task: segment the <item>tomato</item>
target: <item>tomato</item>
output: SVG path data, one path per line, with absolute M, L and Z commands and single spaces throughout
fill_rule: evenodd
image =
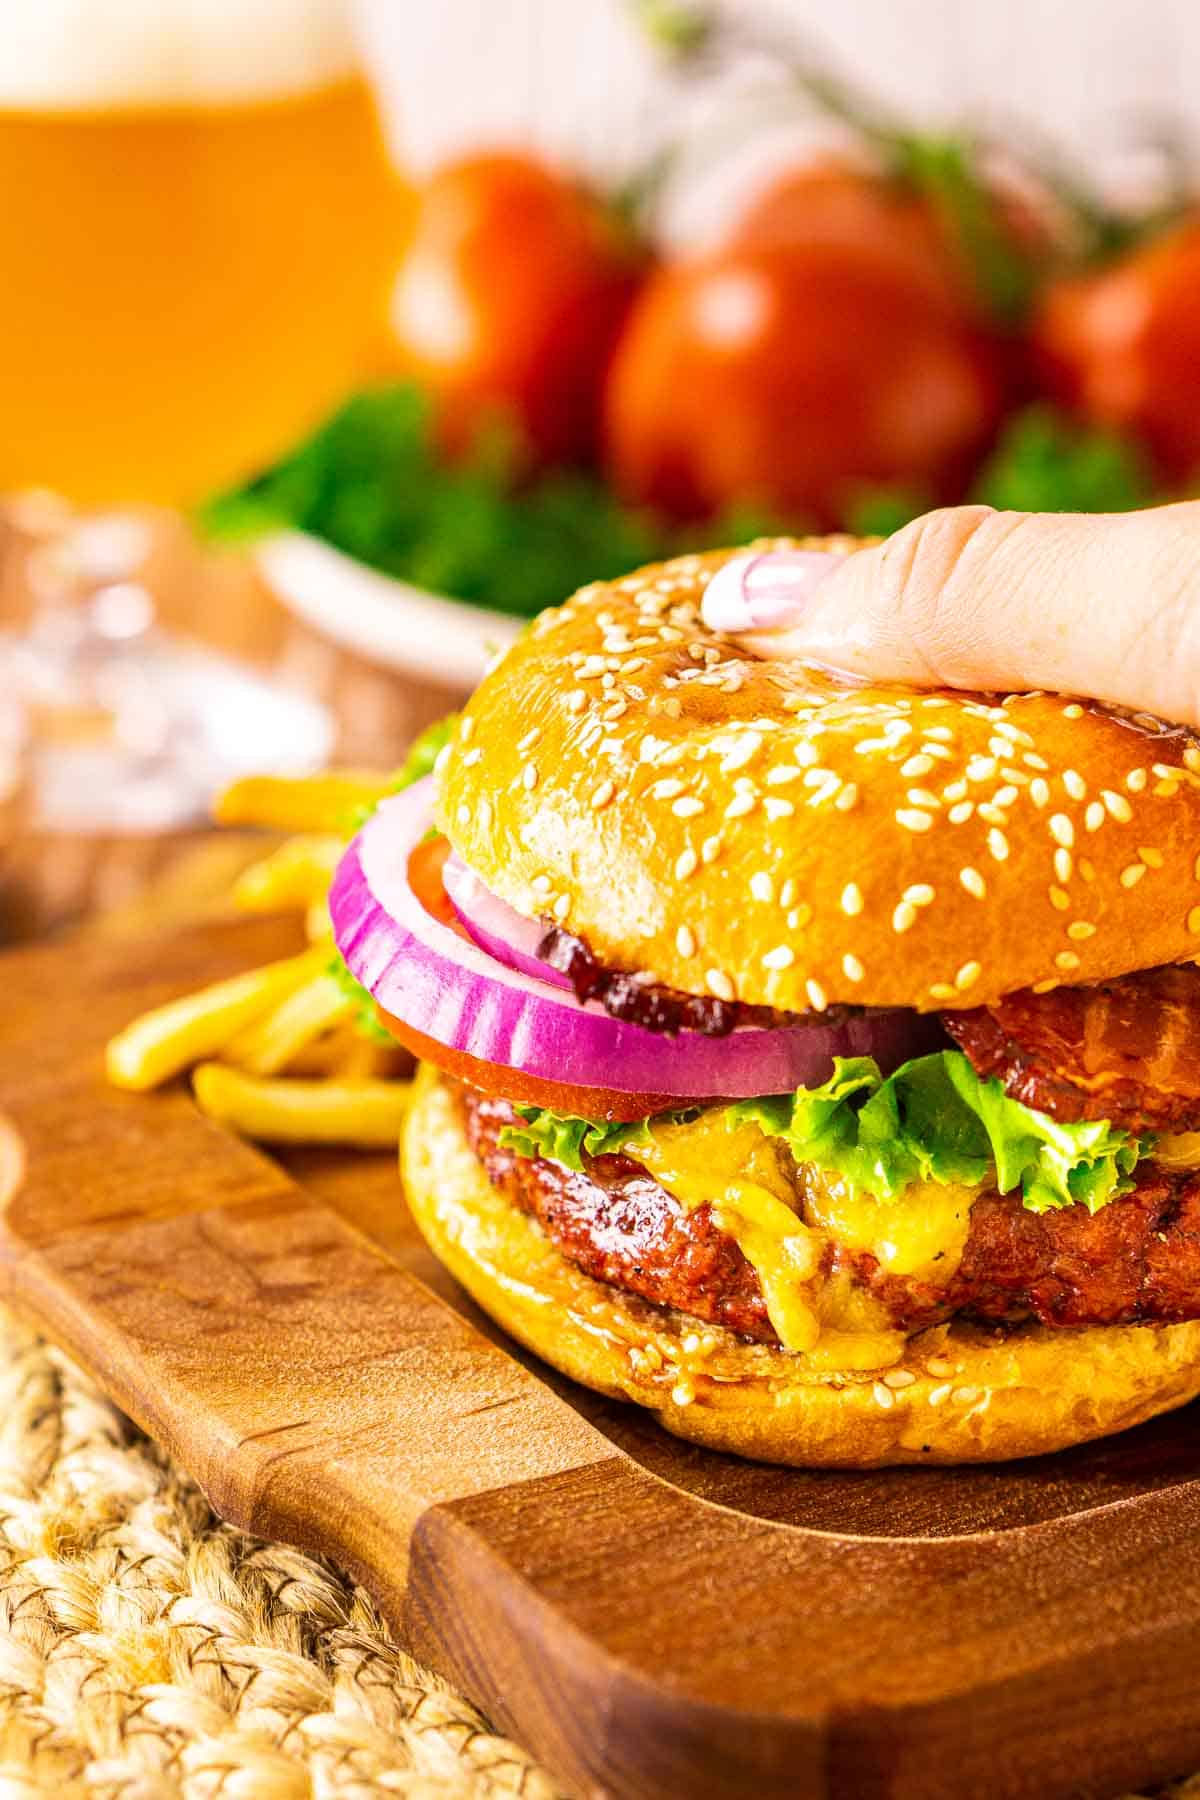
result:
M 730 243 L 745 250 L 801 244 L 823 244 L 864 251 L 958 316 L 975 316 L 983 326 L 988 324 L 988 309 L 968 252 L 929 193 L 920 191 L 915 183 L 845 161 L 831 159 L 785 169 L 750 204 L 731 233 Z M 1045 262 L 1052 248 L 1047 222 L 1016 194 L 992 192 L 991 199 L 1010 254 L 1031 269 Z
M 516 430 L 524 456 L 537 463 L 583 458 L 594 450 L 600 389 L 615 339 L 635 289 L 644 255 L 627 228 L 599 198 L 528 155 L 490 152 L 454 161 L 436 172 L 418 195 L 416 214 L 393 283 L 384 367 L 388 372 L 411 376 L 431 394 L 441 443 L 451 454 L 468 450 L 487 426 L 501 420 Z
M 1185 479 L 1200 470 L 1200 218 L 1193 218 L 1166 234 L 1138 246 L 1099 271 L 1060 279 L 1049 286 L 1033 327 L 1034 344 L 1049 392 L 1094 422 L 1132 432 L 1146 444 L 1165 479 Z
M 924 487 L 936 498 L 956 498 L 975 458 L 993 431 L 1001 411 L 1001 384 L 991 351 L 974 331 L 911 281 L 859 248 L 817 243 L 754 249 L 726 248 L 701 259 L 665 267 L 650 277 L 634 306 L 610 373 L 606 396 L 606 432 L 611 475 L 624 496 L 688 519 L 736 502 L 756 503 L 785 520 L 838 526 L 856 486 L 897 481 Z
M 655 1113 L 694 1106 L 697 1102 L 659 1094 L 628 1094 L 596 1087 L 581 1087 L 545 1080 L 499 1065 L 494 1065 L 444 1045 L 410 1028 L 400 1019 L 381 1009 L 376 1009 L 380 1024 L 420 1060 L 432 1064 L 456 1079 L 485 1093 L 501 1095 L 514 1103 L 534 1105 L 568 1115 L 597 1120 L 628 1121 L 641 1119 Z

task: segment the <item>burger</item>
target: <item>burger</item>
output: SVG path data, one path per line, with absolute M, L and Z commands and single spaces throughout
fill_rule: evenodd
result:
M 1071 697 L 852 686 L 803 664 L 755 659 L 702 623 L 701 595 L 725 555 L 689 555 L 583 591 L 540 618 L 487 676 L 455 726 L 434 774 L 380 805 L 344 856 L 330 901 L 338 948 L 389 1028 L 420 1060 L 401 1159 L 409 1207 L 437 1257 L 512 1336 L 580 1383 L 650 1408 L 670 1431 L 713 1448 L 788 1464 L 853 1466 L 1002 1459 L 1049 1451 L 1144 1421 L 1200 1392 L 1200 741 L 1178 726 Z

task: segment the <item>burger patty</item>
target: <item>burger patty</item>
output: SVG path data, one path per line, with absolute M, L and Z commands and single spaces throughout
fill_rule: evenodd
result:
M 1024 989 L 989 1007 L 942 1014 L 942 1023 L 982 1077 L 997 1076 L 1011 1097 L 1063 1121 L 1105 1119 L 1134 1132 L 1200 1130 L 1200 967 L 1185 964 L 1164 966 L 1086 986 L 1062 987 L 1040 995 Z
M 911 1332 L 961 1313 L 994 1323 L 1016 1323 L 1032 1318 L 1052 1327 L 1178 1321 L 1200 1318 L 1200 1172 L 1180 1176 L 1142 1164 L 1133 1190 L 1091 1215 L 1081 1206 L 1034 1215 L 1016 1194 L 981 1193 L 971 1209 L 967 1241 L 958 1268 L 945 1283 L 887 1273 L 870 1252 L 828 1249 L 825 1273 L 845 1270 L 879 1300 L 895 1327 Z M 716 1227 L 707 1204 L 689 1212 L 632 1158 L 618 1154 L 587 1159 L 582 1173 L 545 1159 L 521 1157 L 499 1146 L 500 1130 L 518 1118 L 508 1101 L 460 1089 L 467 1135 L 493 1186 L 536 1219 L 559 1250 L 590 1276 L 760 1342 L 777 1343 L 755 1271 L 731 1236 Z

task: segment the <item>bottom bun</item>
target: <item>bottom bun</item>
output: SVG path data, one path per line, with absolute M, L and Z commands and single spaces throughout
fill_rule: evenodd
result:
M 517 1340 L 568 1376 L 600 1392 L 647 1406 L 670 1432 L 696 1443 L 756 1460 L 801 1466 L 868 1467 L 892 1464 L 997 1461 L 1042 1453 L 1122 1430 L 1190 1400 L 1200 1391 L 1200 1323 L 1053 1329 L 1034 1324 L 1002 1332 L 954 1321 L 910 1337 L 900 1363 L 863 1374 L 814 1366 L 817 1359 L 750 1342 L 596 1281 L 579 1270 L 552 1245 L 538 1224 L 493 1189 L 468 1143 L 454 1094 L 432 1069 L 419 1072 L 405 1131 L 402 1165 L 409 1208 L 432 1250 L 482 1308 Z

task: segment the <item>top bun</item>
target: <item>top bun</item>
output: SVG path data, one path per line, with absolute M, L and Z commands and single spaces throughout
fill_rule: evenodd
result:
M 844 684 L 801 663 L 755 660 L 700 620 L 705 582 L 735 551 L 681 557 L 608 584 L 594 584 L 540 618 L 481 684 L 440 767 L 439 822 L 465 863 L 518 912 L 564 925 L 610 967 L 643 971 L 672 988 L 801 1012 L 841 1002 L 936 1009 L 984 1004 L 1023 986 L 1075 984 L 1200 955 L 1200 744 L 1192 733 L 1150 717 L 1044 694 L 996 696 Z M 853 539 L 809 540 L 809 547 L 852 550 Z

